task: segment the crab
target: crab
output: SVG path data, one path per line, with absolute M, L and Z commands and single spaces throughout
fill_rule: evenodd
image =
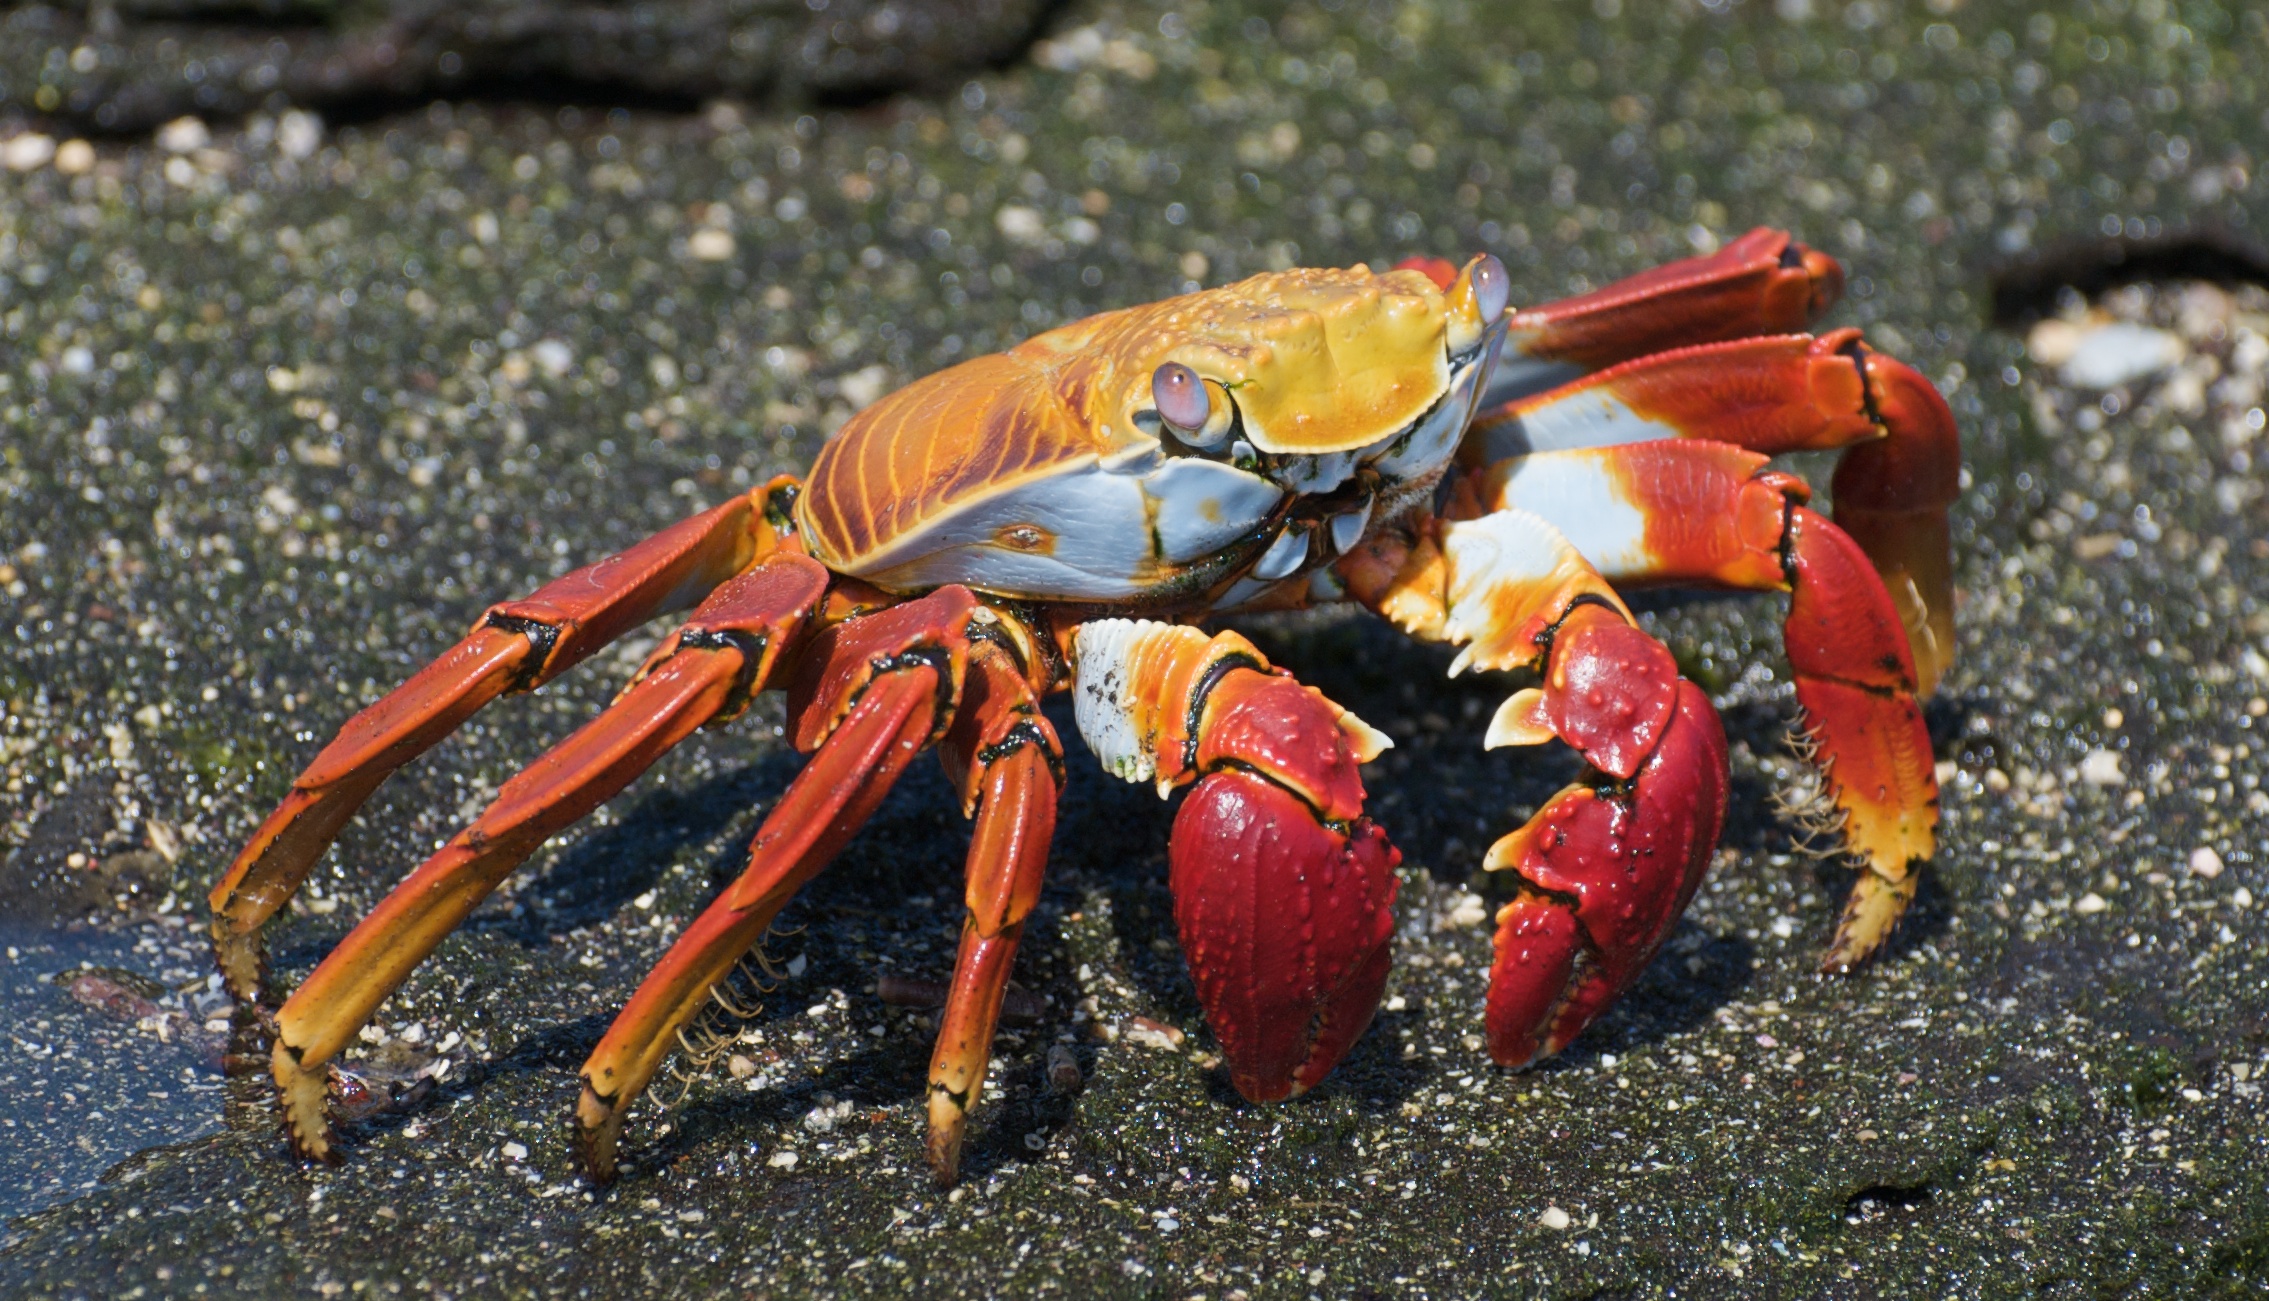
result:
M 711 999 L 721 1000 L 781 909 L 847 843 L 921 751 L 934 745 L 972 823 L 959 947 L 929 1070 L 927 1160 L 952 1183 L 1023 927 L 1039 899 L 1065 761 L 1042 699 L 1068 690 L 1078 730 L 1106 771 L 1181 797 L 1168 852 L 1175 925 L 1195 988 L 1235 1087 L 1253 1101 L 1283 1100 L 1322 1082 L 1369 1026 L 1388 974 L 1400 854 L 1365 809 L 1361 768 L 1392 742 L 1216 621 L 1239 613 L 1354 600 L 1414 637 L 1459 647 L 1451 670 L 1510 674 L 1485 747 L 1565 742 L 1586 761 L 1582 775 L 1489 849 L 1483 867 L 1508 874 L 1484 1016 L 1489 1056 L 1516 1069 L 1556 1054 L 1617 999 L 1663 943 L 1713 859 L 1728 796 L 1727 742 L 1710 701 L 1635 618 L 1620 592 L 1655 583 L 1790 593 L 1785 635 L 1818 821 L 1857 869 L 1822 966 L 1851 971 L 1885 943 L 1933 850 L 1937 788 L 1921 706 L 1954 654 L 1948 520 L 1960 466 L 1952 413 L 1923 376 L 1844 331 L 1801 333 L 1840 296 L 1839 264 L 1763 228 L 1721 248 L 1558 303 L 1514 311 L 1501 262 L 1414 259 L 1389 271 L 1293 269 L 1081 320 L 916 381 L 860 411 L 824 446 L 803 482 L 783 476 L 484 614 L 463 641 L 342 726 L 211 892 L 217 961 L 238 997 L 256 1003 L 265 979 L 260 934 L 372 790 L 495 697 L 537 688 L 641 623 L 693 605 L 605 711 L 532 763 L 351 931 L 266 1020 L 284 1129 L 302 1157 L 337 1159 L 327 1097 L 343 1049 L 420 961 L 539 845 L 613 796 L 694 729 L 731 722 L 761 691 L 784 689 L 788 737 L 809 759 L 760 825 L 745 870 L 686 928 L 633 993 L 582 1069 L 575 1132 L 590 1177 L 612 1179 L 625 1114 Z M 1771 455 L 1841 447 L 1831 523 Z

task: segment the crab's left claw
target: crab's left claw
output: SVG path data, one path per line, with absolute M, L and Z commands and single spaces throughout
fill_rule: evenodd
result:
M 1591 766 L 1583 779 L 1562 791 L 1524 826 L 1493 845 L 1484 867 L 1518 874 L 1517 895 L 1499 912 L 1486 1021 L 1491 1056 L 1501 1064 L 1521 1067 L 1558 1052 L 1619 996 L 1654 954 L 1697 888 L 1719 837 L 1727 797 L 1727 751 L 1721 724 L 1703 692 L 1680 678 L 1666 648 L 1604 605 L 1576 605 L 1555 632 L 1543 684 L 1508 699 L 1490 728 L 1489 745 L 1526 744 L 1557 737 L 1579 748 Z

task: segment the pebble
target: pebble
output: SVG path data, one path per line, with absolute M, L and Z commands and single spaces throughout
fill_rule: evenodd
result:
M 1122 1034 L 1130 1042 L 1156 1050 L 1171 1052 L 1178 1050 L 1185 1037 L 1180 1029 L 1147 1017 L 1135 1016 L 1128 1019 L 1122 1027 Z
M 2122 321 L 2080 325 L 2059 321 L 2041 323 L 2028 341 L 2028 351 L 2038 360 L 2047 361 L 2034 343 L 2049 326 L 2062 326 L 2070 335 L 2052 329 L 2045 352 L 2063 357 L 2058 365 L 2062 380 L 2074 386 L 2101 390 L 2120 387 L 2162 372 L 2179 362 L 2187 351 L 2180 338 L 2170 332 Z
M 1059 1095 L 1070 1095 L 1078 1092 L 1083 1086 L 1083 1077 L 1075 1054 L 1070 1046 L 1063 1044 L 1054 1044 L 1049 1050 L 1047 1057 L 1047 1077 L 1050 1088 Z
M 731 232 L 714 228 L 704 228 L 693 233 L 687 240 L 687 251 L 696 260 L 715 262 L 727 261 L 735 255 L 737 247 L 735 237 Z
M 2122 756 L 2118 753 L 2107 749 L 2097 748 L 2089 752 L 2080 763 L 2080 776 L 2087 785 L 2106 787 L 2124 785 L 2125 779 Z
M 2102 913 L 2109 908 L 2108 902 L 2098 893 L 2091 891 L 2082 896 L 2074 905 L 2074 911 L 2084 915 Z
M 2188 859 L 2188 868 L 2193 875 L 2206 879 L 2212 879 L 2219 876 L 2224 870 L 2224 863 L 2220 855 L 2211 847 L 2202 846 L 2192 851 Z
M 202 120 L 193 116 L 184 116 L 167 123 L 156 132 L 156 140 L 160 148 L 171 153 L 188 153 L 210 146 L 212 139 L 210 130 Z
M 1470 929 L 1481 924 L 1487 920 L 1488 915 L 1484 900 L 1478 894 L 1466 893 L 1458 898 L 1443 919 L 1444 926 L 1449 929 Z
M 12 137 L 0 144 L 0 165 L 12 171 L 26 172 L 45 166 L 56 152 L 55 140 L 43 133 L 26 132 Z
M 1565 1231 L 1571 1227 L 1572 1221 L 1569 1213 L 1555 1205 L 1546 1207 L 1539 1218 L 1540 1225 L 1554 1231 Z

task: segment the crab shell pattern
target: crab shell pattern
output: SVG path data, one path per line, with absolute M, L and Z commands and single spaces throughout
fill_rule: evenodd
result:
M 1025 920 L 1038 901 L 1065 767 L 1043 697 L 1068 690 L 1079 730 L 1107 772 L 1181 796 L 1168 851 L 1176 930 L 1234 1086 L 1254 1100 L 1282 1099 L 1323 1081 L 1367 1029 L 1387 977 L 1399 854 L 1365 810 L 1361 768 L 1392 742 L 1239 637 L 1195 624 L 1233 613 L 1352 599 L 1414 636 L 1459 647 L 1452 669 L 1512 674 L 1485 745 L 1570 744 L 1587 762 L 1583 775 L 1489 849 L 1482 866 L 1508 874 L 1484 1019 L 1491 1058 L 1517 1068 L 1556 1053 L 1626 990 L 1675 924 L 1712 859 L 1726 805 L 1726 744 L 1713 707 L 1623 605 L 1618 589 L 1660 583 L 1789 593 L 1785 644 L 1815 782 L 1798 816 L 1859 869 L 1823 967 L 1849 971 L 1884 944 L 1933 851 L 1937 789 L 1919 705 L 1953 658 L 1948 510 L 1959 480 L 1959 440 L 1949 410 L 1925 380 L 1846 331 L 1799 333 L 1839 295 L 1841 268 L 1776 231 L 1759 230 L 1721 249 L 1562 302 L 1511 312 L 1501 264 L 1417 259 L 1395 270 L 1292 270 L 1080 321 L 915 382 L 859 413 L 820 453 L 805 483 L 784 476 L 485 614 L 466 639 L 341 728 L 212 891 L 217 959 L 269 1048 L 287 1136 L 302 1156 L 336 1158 L 329 1097 L 355 1080 L 339 1056 L 412 969 L 542 842 L 613 796 L 695 728 L 731 722 L 761 690 L 784 689 L 791 742 L 812 757 L 762 822 L 745 871 L 683 932 L 629 1000 L 583 1069 L 576 1128 L 587 1171 L 611 1179 L 624 1115 L 673 1049 L 717 1043 L 768 961 L 760 944 L 781 907 L 843 847 L 921 750 L 935 746 L 973 822 L 959 950 L 930 1067 L 929 1160 L 951 1183 Z M 269 1012 L 259 934 L 373 789 L 495 697 L 538 687 L 641 623 L 695 605 L 604 713 L 524 769 Z M 1842 447 L 1831 523 L 1769 456 Z

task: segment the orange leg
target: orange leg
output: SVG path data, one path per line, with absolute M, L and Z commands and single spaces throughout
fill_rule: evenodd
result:
M 940 1022 L 929 1078 L 927 1157 L 940 1187 L 956 1183 L 965 1121 L 981 1093 L 1004 993 L 1025 919 L 1039 899 L 1061 781 L 1061 748 L 1051 726 L 1038 709 L 1032 683 L 1009 651 L 990 641 L 973 644 L 962 708 L 939 748 L 949 770 L 955 773 L 975 822 L 967 860 L 966 913 L 954 975 Z
M 583 1088 L 576 1110 L 582 1159 L 591 1178 L 604 1183 L 614 1176 L 616 1145 L 625 1114 L 715 986 L 757 942 L 797 889 L 827 864 L 879 805 L 909 763 L 955 715 L 968 659 L 968 626 L 977 604 L 967 589 L 947 586 L 924 598 L 832 626 L 812 641 L 790 691 L 792 734 L 799 749 L 818 752 L 786 790 L 755 836 L 747 869 L 684 932 L 636 990 L 582 1069 Z
M 1866 348 L 1855 329 L 1817 336 L 1795 335 L 1741 339 L 1647 355 L 1555 389 L 1495 407 L 1476 417 L 1467 447 L 1477 469 L 1524 454 L 1683 439 L 1717 440 L 1767 454 L 1848 448 L 1834 477 L 1836 517 L 1861 545 L 1892 595 L 1916 661 L 1920 693 L 1927 696 L 1952 661 L 1954 650 L 1948 509 L 1959 491 L 1959 434 L 1945 402 L 1922 376 L 1902 363 Z
M 1929 738 L 1919 706 L 1915 664 L 1898 610 L 1865 555 L 1847 534 L 1802 504 L 1809 493 L 1795 477 L 1768 470 L 1765 456 L 1716 442 L 1646 443 L 1516 457 L 1491 467 L 1475 482 L 1479 499 L 1490 508 L 1524 510 L 1552 520 L 1609 580 L 1621 583 L 1701 585 L 1791 592 L 1785 642 L 1806 726 L 1806 746 L 1823 780 L 1821 821 L 1864 866 L 1823 966 L 1846 971 L 1877 951 L 1915 891 L 1915 865 L 1933 854 L 1937 796 Z
M 236 999 L 253 1004 L 261 995 L 260 928 L 289 899 L 356 810 L 394 770 L 424 752 L 499 694 L 534 689 L 641 622 L 694 603 L 779 544 L 788 527 L 774 500 L 793 500 L 793 481 L 780 480 L 685 521 L 613 557 L 560 577 L 527 598 L 493 606 L 465 639 L 380 701 L 355 716 L 296 779 L 290 792 L 254 834 L 210 895 L 217 962 Z
M 328 955 L 278 1012 L 272 1062 L 289 1138 L 302 1156 L 327 1159 L 333 1150 L 325 1107 L 327 1063 L 352 1040 L 380 1003 L 535 847 L 615 794 L 699 726 L 736 717 L 794 647 L 826 590 L 829 575 L 818 563 L 798 554 L 779 554 L 718 588 L 605 712 L 514 777 L 478 819 L 439 850 L 397 888 Z

